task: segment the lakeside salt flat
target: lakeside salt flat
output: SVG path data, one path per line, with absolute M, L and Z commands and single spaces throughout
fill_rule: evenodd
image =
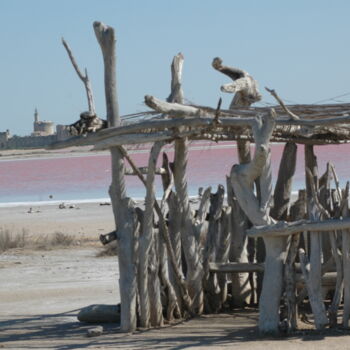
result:
M 76 203 L 69 208 L 70 204 L 66 204 L 66 209 L 59 209 L 59 204 L 33 205 L 33 203 L 18 206 L 0 207 L 0 226 L 12 232 L 17 233 L 26 232 L 27 234 L 36 236 L 43 235 L 49 235 L 58 232 L 71 235 L 77 238 L 98 238 L 100 234 L 111 232 L 115 229 L 114 219 L 112 209 L 110 205 L 102 205 L 98 202 L 90 203 Z

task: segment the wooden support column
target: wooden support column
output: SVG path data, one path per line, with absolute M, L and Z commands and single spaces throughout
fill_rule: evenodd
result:
M 164 144 L 161 142 L 156 142 L 153 146 L 150 153 L 146 183 L 146 188 L 145 211 L 143 217 L 142 234 L 140 235 L 139 252 L 139 274 L 138 278 L 139 282 L 140 310 L 140 326 L 148 329 L 150 325 L 155 326 L 161 326 L 163 322 L 162 313 L 162 307 L 160 297 L 160 286 L 157 268 L 158 264 L 158 249 L 156 249 L 156 240 L 154 236 L 154 226 L 153 228 L 154 216 L 155 188 L 154 184 L 156 164 L 161 149 Z M 154 292 L 150 294 L 150 288 Z
M 182 273 L 181 244 L 181 219 L 181 211 L 176 193 L 172 190 L 174 183 L 174 181 L 168 158 L 166 153 L 163 154 L 162 168 L 166 171 L 162 176 L 162 180 L 164 193 L 161 206 L 162 212 L 165 213 L 165 201 L 167 204 L 169 213 L 168 222 L 168 229 L 171 243 L 174 253 L 175 262 L 180 272 Z M 178 318 L 183 314 L 181 290 L 176 281 L 176 275 L 171 263 L 169 261 L 168 266 L 169 271 L 167 273 L 164 266 L 163 278 L 164 280 L 168 278 L 170 284 L 174 286 L 174 291 L 177 297 L 177 304 L 179 309 L 177 312 Z M 169 295 L 169 302 L 167 315 L 169 321 L 172 316 L 171 314 L 173 302 L 173 294 Z M 162 252 L 165 260 L 165 255 L 169 256 L 169 252 Z M 168 285 L 167 289 L 172 293 Z M 164 282 L 167 286 L 167 281 Z
M 230 261 L 240 263 L 248 263 L 247 247 L 246 230 L 248 227 L 248 222 L 247 217 L 241 208 L 235 195 L 229 177 L 227 179 L 227 199 L 228 203 L 231 208 L 231 226 L 230 230 L 232 235 L 231 242 Z M 237 307 L 244 307 L 251 297 L 252 290 L 247 277 L 249 273 L 234 273 L 231 275 L 232 287 L 233 305 Z
M 242 165 L 234 165 L 231 171 L 231 183 L 240 205 L 253 225 L 257 226 L 275 223 L 275 220 L 269 215 L 272 193 L 269 140 L 271 136 L 275 123 L 275 113 L 271 109 L 271 116 L 256 117 L 256 123 L 253 127 L 253 132 L 256 145 L 254 157 L 250 163 Z M 285 246 L 283 237 L 264 237 L 266 249 L 265 271 L 264 275 L 263 286 L 259 304 L 260 309 L 259 318 L 259 328 L 262 333 L 278 333 L 279 329 L 279 310 L 282 286 L 284 251 Z M 259 178 L 261 192 L 259 198 L 256 197 L 252 189 L 253 182 Z
M 112 175 L 112 182 L 109 192 L 111 199 L 117 229 L 118 245 L 118 257 L 120 278 L 119 283 L 121 302 L 121 331 L 126 332 L 133 332 L 136 328 L 136 295 L 137 287 L 136 274 L 137 270 L 135 252 L 135 248 L 136 214 L 130 200 L 126 195 L 125 181 L 124 177 L 125 169 L 123 157 L 118 147 L 111 147 Z M 114 29 L 100 22 L 94 22 L 93 27 L 102 51 L 104 66 L 105 95 L 106 101 L 107 118 L 109 127 L 114 127 L 120 124 L 117 96 L 116 66 L 115 43 L 116 39 Z
M 274 192 L 274 204 L 271 210 L 271 216 L 277 220 L 286 220 L 291 197 L 292 187 L 292 182 L 296 166 L 297 147 L 295 143 L 286 143 L 281 160 L 279 168 L 278 176 Z M 296 287 L 294 262 L 297 255 L 299 240 L 299 235 L 291 236 L 288 252 L 284 269 L 285 274 L 284 278 L 286 283 L 285 291 L 286 295 L 286 301 L 288 312 L 287 320 L 288 324 L 288 330 L 292 331 L 296 329 Z
M 219 185 L 216 193 L 212 194 L 210 200 L 209 223 L 207 238 L 204 251 L 203 263 L 204 275 L 204 281 L 203 286 L 205 293 L 205 312 L 208 313 L 218 312 L 220 308 L 221 304 L 218 297 L 220 293 L 220 289 L 216 273 L 210 272 L 209 265 L 210 262 L 217 262 L 216 258 L 218 250 L 219 233 L 221 230 L 221 218 L 225 191 L 223 186 Z
M 315 325 L 317 329 L 322 329 L 328 322 L 326 315 L 325 307 L 322 299 L 321 270 L 321 260 L 322 246 L 321 239 L 322 237 L 320 232 L 314 232 L 310 238 L 310 245 L 309 260 L 302 248 L 299 252 L 299 257 L 309 296 L 310 303 L 312 308 L 315 319 Z M 305 145 L 305 162 L 306 184 L 308 215 L 310 220 L 317 221 L 320 217 L 319 208 L 317 207 L 318 177 L 317 160 L 312 145 Z
M 235 94 L 230 105 L 229 109 L 240 107 L 247 107 L 261 99 L 257 83 L 246 71 L 236 68 L 223 65 L 220 57 L 215 57 L 212 63 L 213 68 L 222 73 L 230 77 L 234 82 L 221 87 L 222 91 Z M 231 260 L 238 262 L 248 262 L 247 239 L 244 228 L 248 226 L 248 219 L 241 210 L 240 211 L 236 204 L 232 211 L 232 236 L 233 234 L 232 245 Z M 251 289 L 249 285 L 249 273 L 241 273 L 232 275 L 233 292 L 233 296 L 235 304 L 242 307 L 246 303 L 248 303 L 251 295 Z M 238 138 L 237 143 L 238 158 L 240 164 L 245 164 L 251 162 L 250 141 Z M 250 240 L 251 250 L 254 249 L 254 241 Z M 235 248 L 236 244 L 240 249 Z
M 188 156 L 188 138 L 183 138 L 175 140 L 174 171 L 174 180 L 176 192 L 182 213 L 181 237 L 181 241 L 186 261 L 187 267 L 186 279 L 188 282 L 188 289 L 192 303 L 192 307 L 199 315 L 203 310 L 203 293 L 202 284 L 203 272 L 199 249 L 193 224 L 193 218 L 188 196 L 187 180 L 186 176 Z M 172 92 L 168 99 L 172 102 L 183 103 L 183 95 L 181 85 L 181 77 L 183 62 L 184 59 L 182 54 L 178 54 L 174 59 L 172 65 Z M 182 131 L 180 127 L 179 131 Z
M 342 244 L 343 264 L 344 286 L 344 301 L 343 314 L 343 318 L 342 322 L 344 327 L 349 328 L 350 324 L 349 319 L 350 321 L 350 230 L 342 230 Z M 344 197 L 345 201 L 344 206 L 342 212 L 343 217 L 349 217 L 350 212 L 349 209 L 348 199 L 349 195 L 349 182 L 347 185 L 347 192 Z

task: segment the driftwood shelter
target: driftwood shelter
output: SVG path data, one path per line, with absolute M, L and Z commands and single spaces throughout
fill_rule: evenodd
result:
M 124 125 L 119 115 L 116 86 L 115 34 L 113 28 L 96 21 L 93 28 L 103 53 L 108 128 L 104 129 L 96 114 L 88 75 L 80 72 L 68 45 L 64 43 L 74 67 L 85 86 L 90 108 L 74 126 L 79 135 L 51 146 L 57 148 L 91 144 L 98 150 L 110 149 L 113 173 L 110 195 L 116 223 L 116 231 L 104 239 L 108 241 L 114 237 L 118 240 L 118 254 L 120 273 L 121 317 L 121 330 L 127 332 L 135 330 L 137 326 L 145 328 L 162 326 L 164 322 L 219 311 L 224 308 L 257 303 L 259 310 L 259 330 L 264 333 L 277 333 L 282 329 L 292 331 L 297 328 L 298 306 L 307 300 L 310 304 L 316 329 L 336 326 L 340 315 L 344 327 L 349 327 L 350 307 L 350 251 L 349 184 L 341 189 L 334 168 L 330 163 L 325 174 L 319 176 L 313 146 L 348 142 L 350 138 L 350 104 L 324 105 L 285 105 L 273 90 L 267 90 L 276 98 L 277 104 L 274 108 L 260 108 L 250 106 L 261 99 L 256 81 L 246 72 L 240 69 L 224 66 L 221 58 L 215 58 L 212 63 L 213 68 L 232 79 L 231 83 L 221 86 L 221 91 L 235 94 L 228 110 L 221 109 L 221 99 L 216 108 L 184 104 L 181 76 L 184 59 L 181 53 L 174 57 L 171 67 L 172 78 L 170 95 L 166 101 L 150 96 L 145 96 L 145 104 L 151 109 L 146 118 Z M 190 206 L 186 174 L 189 140 L 237 141 L 239 164 L 233 165 L 225 186 L 220 185 L 215 194 L 209 187 L 200 194 L 200 201 L 197 207 Z M 130 174 L 139 177 L 146 187 L 145 208 L 137 208 L 127 194 L 125 176 Z M 292 185 L 298 146 L 305 149 L 305 190 L 300 190 L 298 198 L 292 199 Z M 134 163 L 127 150 L 128 145 L 150 143 L 149 161 L 147 169 L 139 169 Z M 273 189 L 270 162 L 270 142 L 281 142 L 285 144 L 275 188 Z M 163 152 L 161 168 L 156 165 L 165 143 L 173 143 L 175 153 L 173 163 Z M 159 201 L 155 198 L 155 176 L 161 176 L 164 190 L 163 198 Z M 332 289 L 331 300 L 326 309 L 324 292 L 327 280 Z M 255 150 L 251 153 L 250 143 L 255 143 Z M 338 312 L 342 304 L 342 315 Z

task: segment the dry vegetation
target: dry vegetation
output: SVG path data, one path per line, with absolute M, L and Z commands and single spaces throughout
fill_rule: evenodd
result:
M 116 256 L 117 254 L 117 241 L 113 241 L 108 244 L 102 247 L 96 255 L 98 257 Z
M 24 230 L 20 233 L 12 232 L 8 229 L 0 228 L 0 252 L 4 252 L 11 249 L 20 248 L 25 248 L 43 250 L 47 250 L 52 249 L 58 247 L 66 247 L 80 244 L 80 241 L 78 241 L 71 235 L 65 234 L 60 232 L 56 232 L 52 235 L 42 235 L 35 238 L 30 236 L 28 232 Z
M 23 248 L 27 243 L 27 234 L 24 230 L 20 233 L 13 233 L 11 232 L 7 229 L 0 228 L 0 252 L 3 252 L 10 249 L 17 248 Z

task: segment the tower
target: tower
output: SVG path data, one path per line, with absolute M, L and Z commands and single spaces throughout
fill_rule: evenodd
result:
M 34 121 L 36 124 L 39 120 L 39 115 L 37 109 L 38 108 L 35 108 L 34 117 Z

